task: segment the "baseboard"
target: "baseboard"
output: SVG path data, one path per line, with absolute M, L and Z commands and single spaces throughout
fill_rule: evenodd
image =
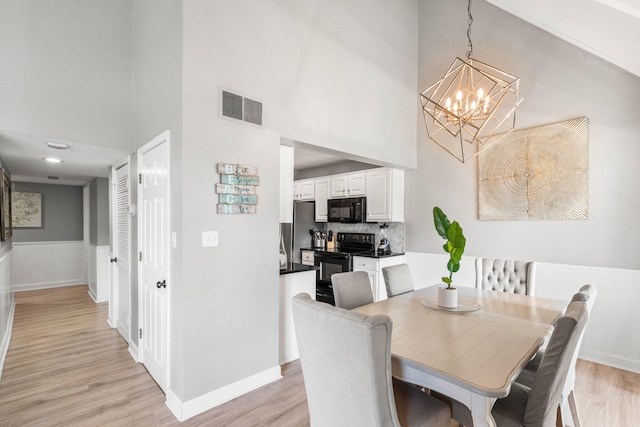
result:
M 12 302 L 10 312 L 8 318 L 7 326 L 3 337 L 0 349 L 0 382 L 1 380 L 4 364 L 8 350 L 11 339 L 12 327 L 15 311 L 15 302 Z
M 115 329 L 117 326 L 117 325 L 114 319 L 112 319 L 110 315 L 109 317 L 108 315 L 107 322 L 110 327 Z
M 128 351 L 134 360 L 135 361 L 139 363 L 140 362 L 138 357 L 139 353 L 139 349 L 138 349 L 137 345 L 134 344 L 130 342 L 129 344 Z
M 166 404 L 177 419 L 181 422 L 231 400 L 237 397 L 282 378 L 280 365 L 216 390 L 194 399 L 183 402 L 169 389 L 166 394 Z
M 640 362 L 611 355 L 590 351 L 580 350 L 579 354 L 579 358 L 596 363 L 640 374 Z
M 68 280 L 63 281 L 51 282 L 34 283 L 28 284 L 14 285 L 12 291 L 17 292 L 35 290 L 52 288 L 69 286 L 78 285 L 84 285 L 83 278 Z
M 94 290 L 90 287 L 89 288 L 88 292 L 90 296 L 95 303 L 100 303 L 109 301 L 108 300 L 108 295 L 104 295 L 100 296 L 96 295 Z

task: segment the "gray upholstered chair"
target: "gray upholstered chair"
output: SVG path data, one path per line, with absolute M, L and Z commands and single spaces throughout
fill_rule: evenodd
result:
M 292 305 L 294 322 L 309 410 L 311 426 L 317 427 L 388 426 L 450 426 L 450 410 L 445 404 L 411 385 L 391 379 L 391 348 L 392 320 L 386 315 L 369 316 L 356 312 L 352 312 L 313 300 L 305 293 L 293 296 Z
M 557 320 L 546 350 L 541 360 L 534 380 L 530 388 L 514 381 L 509 396 L 497 400 L 492 410 L 492 414 L 498 427 L 525 426 L 550 427 L 556 425 L 557 412 L 563 388 L 571 363 L 572 357 L 588 318 L 588 311 L 584 302 L 577 301 L 570 303 L 564 315 Z M 466 406 L 454 400 L 450 400 L 453 419 L 468 427 L 473 426 L 471 413 Z
M 368 274 L 363 271 L 355 271 L 351 272 L 336 273 L 331 276 L 332 285 L 336 307 L 344 308 L 349 310 L 354 308 L 374 302 L 372 289 Z
M 575 426 L 580 426 L 579 416 L 577 410 L 575 399 L 574 390 L 576 374 L 576 365 L 579 351 L 584 333 L 583 329 L 572 357 L 570 367 L 561 393 L 560 412 L 560 420 L 563 426 L 570 416 Z M 538 369 L 544 353 L 541 349 L 532 360 L 525 368 L 516 380 L 516 382 L 528 387 L 532 386 Z M 597 296 L 597 289 L 592 285 L 584 285 L 572 298 L 571 302 L 580 301 L 585 303 L 589 317 Z
M 534 296 L 536 264 L 535 262 L 513 260 L 482 258 L 476 258 L 476 288 L 530 295 Z
M 415 290 L 409 266 L 406 263 L 382 268 L 382 272 L 385 283 L 387 295 L 388 298 Z

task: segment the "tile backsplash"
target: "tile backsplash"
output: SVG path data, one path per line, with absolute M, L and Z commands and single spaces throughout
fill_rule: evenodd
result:
M 380 228 L 381 223 L 362 223 L 352 224 L 330 223 L 324 223 L 325 227 L 324 231 L 333 230 L 334 235 L 340 232 L 373 233 L 376 235 L 376 243 L 380 241 L 382 235 L 382 231 Z M 405 224 L 402 222 L 390 222 L 387 231 L 387 237 L 390 243 L 391 249 L 394 252 L 404 252 L 405 240 Z

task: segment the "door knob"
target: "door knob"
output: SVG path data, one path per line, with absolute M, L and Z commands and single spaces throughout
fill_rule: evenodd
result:
M 166 280 L 162 280 L 164 281 L 158 281 L 156 284 L 157 288 L 164 288 L 162 287 L 166 288 Z
M 117 262 L 117 257 L 112 257 L 114 258 L 110 258 L 110 262 L 113 263 L 113 262 Z

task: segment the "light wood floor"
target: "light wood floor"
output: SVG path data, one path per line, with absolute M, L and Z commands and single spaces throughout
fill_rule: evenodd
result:
M 88 295 L 86 285 L 62 288 L 15 293 L 16 309 L 12 337 L 0 383 L 0 426 L 210 426 L 309 426 L 303 381 L 299 363 L 293 362 L 283 367 L 283 379 L 180 423 L 173 416 L 165 404 L 165 396 L 141 365 L 134 362 L 123 339 L 107 325 L 107 303 L 95 304 Z M 583 427 L 628 426 L 640 425 L 640 375 L 580 360 L 578 365 L 577 382 L 575 393 Z

